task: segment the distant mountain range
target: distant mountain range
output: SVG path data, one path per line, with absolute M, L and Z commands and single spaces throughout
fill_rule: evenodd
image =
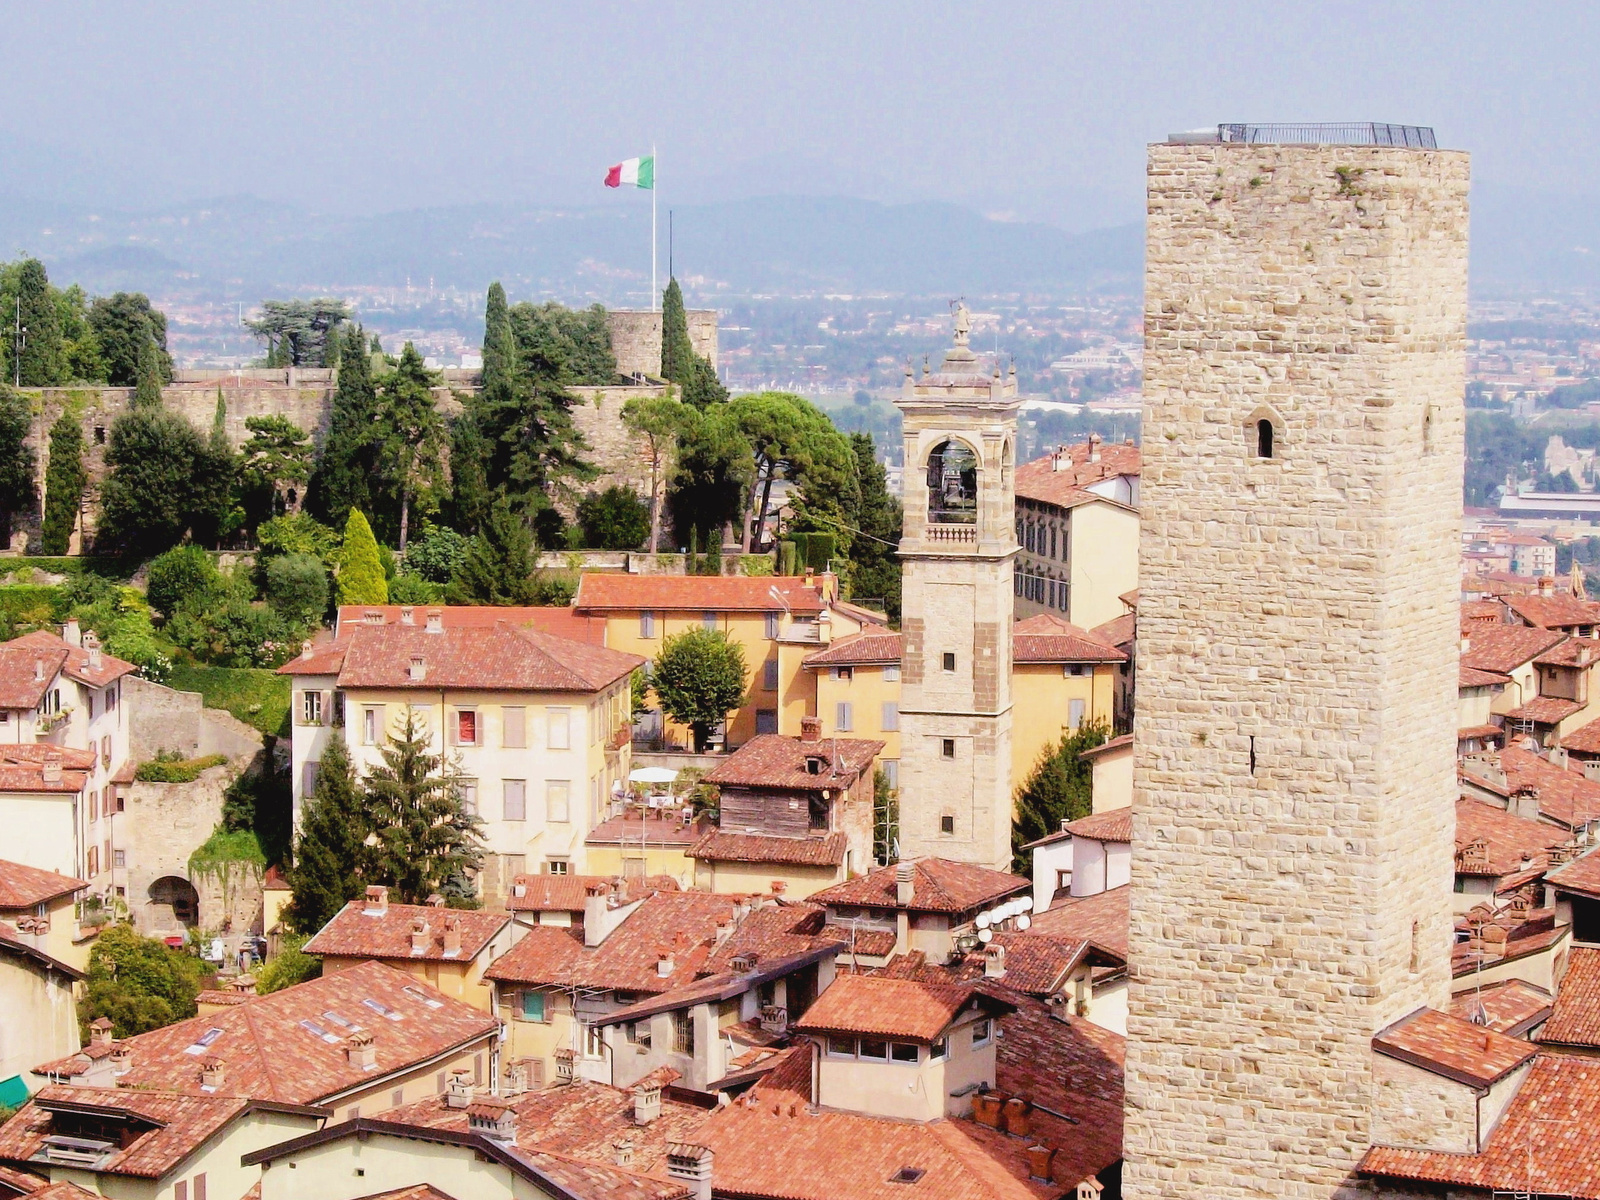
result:
M 549 296 L 621 306 L 646 302 L 649 276 L 649 214 L 645 201 L 578 207 L 496 204 L 415 210 L 360 217 L 326 215 L 240 195 L 197 204 L 139 211 L 0 197 L 0 258 L 26 252 L 43 256 L 57 282 L 78 281 L 93 292 L 126 288 L 252 303 L 267 295 L 360 287 L 431 287 L 477 293 L 498 277 L 518 296 Z M 675 208 L 672 221 L 673 264 L 701 298 L 822 293 L 1063 297 L 1096 290 L 1128 294 L 1139 287 L 1143 235 L 1137 223 L 1075 234 L 1044 224 L 995 220 L 951 203 L 886 204 L 850 198 L 779 196 Z M 1472 283 L 1477 294 L 1600 287 L 1600 205 L 1584 200 L 1480 186 L 1474 194 Z M 663 283 L 668 264 L 667 213 L 661 213 L 659 263 Z

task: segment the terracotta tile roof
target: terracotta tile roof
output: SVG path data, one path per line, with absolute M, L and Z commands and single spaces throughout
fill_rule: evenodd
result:
M 1467 739 L 1478 738 L 1476 739 L 1503 737 L 1505 732 L 1501 726 L 1492 724 L 1486 724 L 1458 729 L 1457 735 L 1458 741 Z
M 837 867 L 844 861 L 848 840 L 847 834 L 841 832 L 809 837 L 764 836 L 732 832 L 712 831 L 687 851 L 689 857 L 702 860 L 801 866 Z
M 104 1088 L 52 1085 L 42 1089 L 0 1129 L 0 1158 L 21 1165 L 41 1151 L 56 1125 L 57 1112 L 99 1112 L 126 1122 L 131 1136 L 93 1169 L 98 1173 L 158 1179 L 172 1171 L 226 1125 L 255 1107 L 295 1111 L 295 1106 L 262 1105 L 247 1098 L 188 1094 L 129 1088 Z
M 1138 446 L 1109 442 L 1099 444 L 1099 461 L 1090 462 L 1091 446 L 1086 442 L 1066 447 L 1061 470 L 1057 469 L 1057 455 L 1050 454 L 1017 466 L 1015 474 L 1016 494 L 1018 498 L 1064 507 L 1071 507 L 1093 499 L 1107 500 L 1086 490 L 1090 485 L 1123 475 L 1139 475 L 1143 466 Z
M 1549 991 L 1521 979 L 1511 978 L 1462 992 L 1452 997 L 1449 1010 L 1453 1015 L 1511 1037 L 1521 1037 L 1532 1026 L 1548 1018 L 1553 1003 Z
M 848 956 L 853 955 L 872 958 L 885 958 L 893 953 L 898 940 L 895 931 L 869 928 L 856 928 L 846 925 L 834 925 L 829 927 L 837 930 L 844 935 L 846 944 L 843 952 Z
M 1137 629 L 1137 617 L 1135 613 L 1128 613 L 1093 628 L 1090 632 L 1094 637 L 1109 644 L 1125 649 L 1132 646 L 1135 642 Z
M 803 665 L 809 668 L 837 665 L 899 663 L 902 656 L 902 639 L 899 633 L 878 625 L 864 627 L 859 633 L 837 639 L 827 647 L 807 655 L 803 660 Z
M 296 1104 L 313 1104 L 448 1052 L 494 1036 L 500 1025 L 495 1018 L 379 961 L 370 961 L 227 1009 L 183 1021 L 124 1040 L 132 1055 L 129 1072 L 121 1077 L 123 1088 L 148 1088 L 200 1095 L 200 1055 L 223 1064 L 225 1093 Z M 345 1039 L 360 1026 L 373 1035 L 377 1064 L 370 1072 L 350 1064 Z
M 1540 696 L 1532 699 L 1506 713 L 1506 719 L 1514 721 L 1530 721 L 1537 724 L 1553 725 L 1585 709 L 1585 704 L 1576 701 L 1562 698 Z
M 1029 888 L 1030 882 L 1017 876 L 969 864 L 936 858 L 913 859 L 913 893 L 907 911 L 960 913 L 998 901 Z M 812 902 L 832 906 L 859 906 L 873 908 L 900 908 L 896 898 L 896 865 L 890 865 L 815 893 L 810 898 Z
M 49 871 L 6 860 L 0 860 L 0 911 L 29 908 L 87 888 L 88 884 L 84 881 Z
M 1084 817 L 1069 823 L 1064 830 L 1072 836 L 1107 842 L 1131 843 L 1131 807 L 1124 807 Z
M 448 1194 L 434 1187 L 430 1184 L 422 1183 L 369 1195 L 359 1200 L 457 1200 Z
M 1555 998 L 1550 1018 L 1539 1035 L 1539 1042 L 1595 1048 L 1600 1048 L 1600 948 L 1574 946 L 1569 952 L 1567 969 Z
M 90 1192 L 70 1181 L 65 1181 L 49 1184 L 30 1193 L 32 1200 L 99 1200 L 99 1194 Z M 242 1200 L 253 1200 L 248 1194 Z M 253 1199 L 259 1200 L 259 1194 Z
M 1558 888 L 1582 893 L 1600 898 L 1600 849 L 1596 849 L 1555 869 L 1546 875 L 1547 882 Z
M 573 607 L 576 612 L 615 610 L 632 611 L 714 611 L 795 612 L 812 615 L 822 612 L 822 591 L 817 585 L 807 586 L 803 577 L 756 577 L 637 575 L 588 572 L 583 573 Z M 782 600 L 772 595 L 775 588 Z
M 26 649 L 6 644 L 0 646 L 0 710 L 27 710 L 36 708 L 44 694 L 65 664 L 67 657 L 65 646 L 52 650 Z
M 100 651 L 98 668 L 90 669 L 90 651 L 67 643 L 60 636 L 41 630 L 37 630 L 13 639 L 0 647 L 50 654 L 60 651 L 67 655 L 60 670 L 70 678 L 96 688 L 103 687 L 121 677 L 137 670 L 135 665 L 104 652 Z
M 639 656 L 578 642 L 501 622 L 493 626 L 446 627 L 430 634 L 424 626 L 353 626 L 338 676 L 340 686 L 409 689 L 471 688 L 485 690 L 598 691 L 623 678 L 644 662 Z M 411 680 L 412 660 L 421 657 L 424 675 L 421 680 Z M 279 672 L 293 674 L 293 661 Z
M 1562 747 L 1575 752 L 1600 755 L 1600 719 L 1588 723 L 1569 733 L 1563 735 L 1561 739 Z
M 345 657 L 349 647 L 348 640 L 311 646 L 277 669 L 277 674 L 293 676 L 337 676 L 343 668 Z
M 752 955 L 758 964 L 766 960 L 802 954 L 825 945 L 842 945 L 848 941 L 848 931 L 825 923 L 825 908 L 809 903 L 772 903 L 754 910 L 739 924 L 731 936 L 708 957 L 703 969 L 714 974 L 731 970 L 733 958 Z
M 1481 670 L 1509 674 L 1559 643 L 1567 635 L 1554 631 L 1509 625 L 1490 628 L 1472 627 L 1469 634 L 1468 649 L 1461 655 L 1464 665 Z
M 590 887 L 610 887 L 611 877 L 582 875 L 523 874 L 514 877 L 510 894 L 507 898 L 507 909 L 513 912 L 528 911 L 541 911 L 583 913 Z
M 1460 608 L 1462 624 L 1501 624 L 1505 622 L 1506 610 L 1501 601 L 1491 599 L 1462 602 Z
M 693 980 L 708 956 L 719 924 L 733 920 L 738 897 L 697 892 L 657 892 L 645 898 L 598 946 L 585 947 L 580 934 L 552 927 L 533 928 L 509 951 L 490 965 L 485 977 L 505 982 L 659 993 Z M 671 952 L 675 968 L 664 977 L 657 968 L 663 952 Z
M 1600 658 L 1600 642 L 1592 638 L 1573 636 L 1535 658 L 1535 664 L 1576 668 L 1590 666 Z
M 458 910 L 420 905 L 386 904 L 381 911 L 367 910 L 365 899 L 348 902 L 304 947 L 306 954 L 428 961 L 471 961 L 511 920 L 507 912 Z M 445 930 L 449 923 L 457 923 L 460 931 L 459 951 L 449 954 L 445 948 Z M 413 947 L 413 930 L 419 920 L 427 927 L 426 949 L 419 953 Z
M 1509 676 L 1468 666 L 1464 663 L 1460 666 L 1458 687 L 1462 688 L 1477 687 L 1485 687 L 1503 685 L 1509 681 Z
M 1528 870 L 1542 872 L 1548 863 L 1547 848 L 1564 843 L 1567 839 L 1564 831 L 1550 824 L 1517 816 L 1489 802 L 1462 797 L 1456 803 L 1456 869 L 1458 874 L 1503 876 Z M 1482 856 L 1472 853 L 1472 847 L 1481 842 L 1484 852 Z
M 740 786 L 790 790 L 816 791 L 849 788 L 884 749 L 885 743 L 866 739 L 826 738 L 813 742 L 778 734 L 763 734 L 752 738 L 705 776 L 703 782 L 725 786 Z M 811 759 L 822 759 L 822 769 L 816 774 L 806 770 Z
M 1016 623 L 1013 627 L 1014 661 L 1028 663 L 1103 663 L 1127 661 L 1127 654 L 1115 645 L 1052 614 L 1044 613 Z
M 647 811 L 639 814 L 625 814 L 610 818 L 593 827 L 584 841 L 589 845 L 639 845 L 642 839 L 650 847 L 677 846 L 686 848 L 699 841 L 713 825 L 705 818 L 688 825 L 677 819 L 658 819 Z
M 1388 1056 L 1473 1087 L 1487 1087 L 1533 1057 L 1537 1049 L 1527 1042 L 1500 1034 L 1448 1013 L 1424 1007 L 1379 1032 L 1371 1039 L 1374 1049 Z
M 97 756 L 93 751 L 58 746 L 48 743 L 0 744 L 0 792 L 45 793 L 73 794 L 84 790 Z M 59 781 L 46 781 L 44 775 L 46 760 L 59 755 L 62 769 Z
M 1555 908 L 1529 910 L 1524 916 L 1509 908 L 1501 909 L 1478 926 L 1480 936 L 1476 940 L 1472 936 L 1474 925 L 1487 911 L 1487 905 L 1479 905 L 1470 913 L 1457 917 L 1455 928 L 1458 935 L 1470 935 L 1452 947 L 1452 973 L 1457 981 L 1467 981 L 1474 977 L 1480 968 L 1544 953 L 1569 938 L 1571 926 L 1555 924 Z M 1490 929 L 1504 937 L 1491 940 Z M 1465 987 L 1470 983 L 1463 982 L 1456 986 Z
M 1058 990 L 1067 974 L 1094 951 L 1093 943 L 1086 940 L 1069 940 L 1037 935 L 1030 931 L 997 933 L 989 944 L 1005 947 L 1004 974 L 991 981 L 1022 994 L 1045 997 Z M 930 963 L 922 951 L 913 951 L 898 955 L 871 973 L 883 977 L 933 983 L 955 983 L 976 982 L 985 979 L 986 955 L 982 950 L 969 953 L 952 963 Z M 1120 966 L 1120 957 L 1104 952 L 1101 959 L 1115 959 Z
M 233 1007 L 247 1003 L 252 998 L 251 994 L 230 989 L 202 989 L 197 994 L 197 1004 L 220 1007 Z
M 1362 1174 L 1446 1184 L 1488 1192 L 1581 1198 L 1600 1198 L 1600 1061 L 1568 1055 L 1539 1055 L 1479 1154 L 1465 1154 L 1372 1147 L 1359 1165 Z
M 1133 735 L 1129 733 L 1112 738 L 1098 746 L 1083 750 L 1079 755 L 1080 760 L 1091 761 L 1111 752 L 1125 748 L 1131 748 L 1133 741 Z
M 1507 599 L 1507 606 L 1529 626 L 1544 629 L 1600 624 L 1600 603 L 1578 599 L 1569 595 L 1556 594 L 1547 596 L 1535 595 L 1514 596 Z
M 1462 776 L 1479 786 L 1506 796 L 1521 787 L 1533 787 L 1537 792 L 1539 813 L 1545 817 L 1571 828 L 1600 818 L 1600 780 L 1589 780 L 1581 771 L 1557 765 L 1539 753 L 1525 749 L 1514 739 L 1499 751 L 1465 757 L 1459 762 Z M 1496 765 L 1506 778 L 1503 786 L 1492 775 Z
M 1126 959 L 1129 939 L 1129 891 L 1126 884 L 1091 896 L 1066 898 L 1043 913 L 1033 913 L 1030 932 L 1063 939 L 1087 939 Z
M 429 612 L 438 612 L 445 628 L 490 628 L 501 622 L 592 645 L 604 645 L 605 620 L 579 614 L 570 607 L 541 606 L 537 607 L 476 605 L 470 606 L 418 606 L 411 606 L 414 625 L 424 626 Z M 342 640 L 354 626 L 371 624 L 370 614 L 378 614 L 382 624 L 397 625 L 402 622 L 402 605 L 369 606 L 345 605 L 338 608 L 337 632 Z
M 27 1195 L 36 1193 L 49 1185 L 47 1180 L 31 1173 L 6 1166 L 0 1165 L 0 1188 L 10 1189 L 0 1194 L 11 1195 Z M 87 1196 L 92 1193 L 83 1193 Z
M 997 1003 L 967 985 L 927 983 L 878 975 L 838 974 L 832 983 L 795 1024 L 796 1029 L 811 1032 L 840 1032 L 898 1037 L 930 1044 L 975 1000 L 991 1012 L 1008 1011 L 1010 1002 Z

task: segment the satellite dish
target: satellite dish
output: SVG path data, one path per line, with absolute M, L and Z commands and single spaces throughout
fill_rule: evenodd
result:
M 986 944 L 992 940 L 993 934 L 990 929 L 984 928 L 979 931 L 978 936 L 980 942 Z
M 1020 931 L 1025 931 L 1031 926 L 1031 918 L 1025 914 L 1017 916 L 1016 923 L 1016 928 Z
M 977 915 L 975 923 L 978 929 L 985 931 L 988 929 L 992 921 L 991 914 L 987 912 L 983 912 Z
M 1015 902 L 1020 912 L 1025 913 L 1032 911 L 1034 907 L 1034 901 L 1031 895 L 1025 895 Z

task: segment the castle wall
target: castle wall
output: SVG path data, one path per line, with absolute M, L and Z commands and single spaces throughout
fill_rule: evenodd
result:
M 1372 1137 L 1372 1034 L 1411 1010 L 1448 1000 L 1453 829 L 1459 525 L 1461 512 L 1468 164 L 1465 154 L 1375 147 L 1214 144 L 1149 148 L 1142 510 L 1124 1189 L 1127 1197 L 1326 1197 L 1367 1191 L 1351 1172 Z M 1256 455 L 1257 421 L 1274 423 L 1274 456 Z
M 660 376 L 661 367 L 662 315 L 661 311 L 608 309 L 606 315 L 619 372 L 627 377 L 638 374 Z M 696 354 L 706 358 L 716 367 L 718 351 L 717 314 L 715 310 L 693 309 L 685 311 L 691 347 Z

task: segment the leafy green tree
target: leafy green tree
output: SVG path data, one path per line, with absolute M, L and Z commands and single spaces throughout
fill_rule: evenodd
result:
M 214 593 L 222 580 L 211 555 L 193 544 L 171 549 L 151 560 L 147 568 L 147 601 L 152 608 L 167 617 L 174 615 L 187 602 L 200 601 Z
M 740 500 L 753 472 L 753 456 L 729 405 L 719 405 L 702 412 L 684 404 L 669 499 L 677 545 L 686 545 L 692 533 L 708 543 L 725 525 L 740 518 Z
M 240 473 L 245 486 L 268 499 L 269 516 L 298 509 L 311 470 L 313 449 L 308 434 L 292 421 L 280 415 L 247 417 L 246 428 L 252 433 L 241 448 Z
M 25 331 L 18 363 L 21 385 L 25 387 L 48 387 L 64 382 L 62 337 L 54 292 L 50 285 L 44 264 L 36 258 L 27 258 L 19 264 L 17 272 L 17 297 L 21 307 L 12 314 Z
M 265 585 L 265 570 L 276 556 L 296 553 L 312 555 L 320 560 L 329 574 L 338 571 L 341 560 L 342 536 L 339 531 L 322 524 L 303 511 L 274 518 L 262 524 L 256 531 L 257 545 L 256 563 L 259 583 Z
M 440 756 L 430 753 L 428 730 L 419 722 L 416 710 L 408 707 L 401 728 L 391 733 L 381 752 L 383 764 L 369 770 L 363 781 L 368 822 L 376 843 L 367 850 L 369 864 L 368 880 L 389 886 L 399 903 L 420 904 L 454 875 L 480 869 L 482 862 L 481 819 L 464 810 L 457 781 Z
M 1045 748 L 1015 797 L 1012 839 L 1013 851 L 1013 870 L 1022 875 L 1030 875 L 1032 854 L 1021 847 L 1060 829 L 1063 820 L 1075 820 L 1092 813 L 1092 768 L 1080 758 L 1083 753 L 1104 743 L 1110 734 L 1105 721 L 1094 720 L 1083 723 L 1078 730 L 1065 734 L 1055 746 Z
M 630 488 L 615 485 L 597 493 L 592 493 L 579 503 L 576 516 L 587 548 L 608 550 L 633 550 L 638 548 L 650 531 L 650 510 Z
M 636 398 L 628 401 L 623 412 L 624 422 L 641 442 L 650 464 L 651 477 L 649 500 L 649 537 L 648 548 L 651 553 L 659 553 L 662 516 L 662 487 L 672 467 L 684 421 L 682 404 L 669 396 L 652 398 Z
M 35 479 L 36 459 L 26 440 L 32 425 L 32 409 L 27 399 L 0 382 L 0 548 L 9 548 L 12 522 L 16 514 L 32 506 L 36 495 Z M 72 427 L 77 438 L 79 474 L 81 475 L 81 432 L 74 421 Z M 46 537 L 49 533 L 49 514 L 50 481 L 47 467 Z M 51 456 L 54 460 L 56 442 L 53 431 Z M 65 554 L 65 546 L 59 551 L 45 550 L 47 554 Z M 77 517 L 76 501 L 71 516 Z M 80 497 L 83 485 L 80 481 L 78 492 Z
M 365 843 L 371 831 L 365 797 L 359 787 L 344 738 L 336 731 L 323 751 L 312 795 L 305 802 L 295 843 L 293 864 L 285 871 L 292 895 L 282 914 L 287 925 L 303 937 L 312 936 L 350 901 L 360 897 L 368 881 L 361 876 L 368 850 Z
M 320 559 L 308 554 L 290 554 L 275 557 L 267 567 L 265 597 L 268 605 L 293 629 L 310 631 L 318 626 L 328 608 L 329 596 L 328 575 Z
M 382 605 L 387 603 L 387 585 L 376 542 L 370 525 L 359 509 L 351 509 L 346 525 L 337 576 L 337 600 L 339 605 Z
M 209 473 L 208 445 L 185 419 L 158 406 L 127 411 L 113 422 L 105 459 L 109 470 L 101 490 L 101 514 L 96 543 L 103 547 L 144 556 L 154 555 L 177 544 L 198 521 L 206 519 L 209 498 L 202 485 Z
M 888 492 L 886 468 L 877 460 L 874 442 L 869 434 L 856 432 L 849 439 L 855 462 L 856 505 L 845 513 L 846 521 L 854 527 L 849 558 L 849 577 L 852 596 L 882 598 L 889 617 L 897 623 L 900 615 L 901 569 L 896 550 L 901 535 L 903 516 L 901 503 Z
M 675 721 L 692 729 L 696 752 L 703 752 L 713 729 L 744 701 L 746 672 L 743 649 L 721 630 L 691 629 L 665 639 L 652 672 L 651 685 L 665 712 Z
M 336 349 L 330 350 L 340 326 L 350 318 L 349 310 L 343 301 L 330 298 L 308 300 L 270 300 L 263 302 L 261 316 L 246 323 L 251 331 L 267 344 L 267 366 L 325 367 L 330 365 L 330 358 L 340 358 Z
M 444 442 L 444 425 L 432 398 L 435 375 L 428 371 L 413 344 L 407 341 L 397 368 L 386 377 L 380 386 L 376 430 L 384 495 L 396 502 L 398 513 L 398 547 L 403 553 L 407 546 L 409 519 L 414 505 L 425 511 L 432 507 L 442 476 L 441 454 Z
M 328 433 L 314 469 L 306 505 L 312 513 L 337 528 L 344 524 L 352 507 L 368 511 L 372 508 L 372 481 L 376 474 L 378 447 L 373 431 L 377 410 L 377 399 L 364 330 L 358 325 L 348 331 L 340 358 Z
M 267 995 L 320 977 L 322 973 L 322 961 L 320 957 L 304 953 L 303 946 L 310 936 L 303 934 L 291 934 L 282 938 L 278 951 L 256 972 L 256 990 L 258 995 Z
M 103 1016 L 113 1021 L 113 1036 L 123 1038 L 156 1029 L 196 1014 L 196 997 L 200 988 L 201 967 L 198 959 L 171 949 L 158 939 L 141 937 L 130 925 L 117 924 L 101 932 L 90 951 L 85 998 L 79 1007 L 79 1019 L 86 1032 L 89 1023 Z
M 62 341 L 62 382 L 105 382 L 109 370 L 100 350 L 98 339 L 88 319 L 89 307 L 87 296 L 79 285 L 74 284 L 63 291 L 53 291 Z
M 137 371 L 137 380 L 131 404 L 134 409 L 159 409 L 163 403 L 162 389 L 163 383 L 157 351 L 153 340 L 148 339 L 140 346 Z
M 520 366 L 533 377 L 565 387 L 573 385 L 610 385 L 617 379 L 617 366 L 604 307 L 597 304 L 581 310 L 573 310 L 553 301 L 538 305 L 524 302 L 510 308 L 508 318 L 519 354 Z
M 687 384 L 693 372 L 695 356 L 688 333 L 686 312 L 680 287 L 674 276 L 669 281 L 663 296 L 662 313 L 661 375 L 665 380 L 682 385 Z
M 446 592 L 452 604 L 529 605 L 539 602 L 532 537 L 525 522 L 503 502 L 496 506 L 481 530 L 469 543 L 464 557 Z
M 167 321 L 164 313 L 152 307 L 148 298 L 142 293 L 119 292 L 107 297 L 97 297 L 89 306 L 87 318 L 105 366 L 105 380 L 113 387 L 132 387 L 138 384 L 140 354 L 146 341 L 154 341 L 163 382 L 170 382 L 173 377 L 173 365 L 167 346 Z
M 447 584 L 456 574 L 467 555 L 470 539 L 450 527 L 429 524 L 425 526 L 422 536 L 412 541 L 404 558 L 404 571 L 430 583 Z

